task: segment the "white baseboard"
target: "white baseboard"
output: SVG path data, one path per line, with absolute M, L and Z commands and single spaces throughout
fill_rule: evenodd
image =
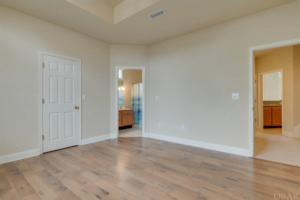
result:
M 0 156 L 0 164 L 9 163 L 7 162 L 12 162 L 14 161 L 23 159 L 36 156 L 40 155 L 40 149 L 35 149 L 27 151 L 26 151 L 13 154 L 2 156 Z
M 110 138 L 113 139 L 114 139 L 118 138 L 118 134 L 110 134 Z
M 81 145 L 84 145 L 93 143 L 106 140 L 111 139 L 111 135 L 109 134 L 105 135 L 89 138 L 87 139 L 83 139 L 81 142 Z
M 300 125 L 299 125 L 295 127 L 294 130 L 294 138 L 300 138 Z
M 198 141 L 190 140 L 185 139 L 166 136 L 155 134 L 147 133 L 146 136 L 148 138 L 156 139 L 171 142 L 186 145 L 202 148 L 212 150 L 238 155 L 248 157 L 250 157 L 250 153 L 248 149 L 244 149 L 233 147 L 215 144 L 202 142 Z
M 297 133 L 298 132 L 294 133 L 294 138 L 300 138 L 300 133 L 299 132 Z
M 282 130 L 282 135 L 288 137 L 292 137 L 293 138 L 294 137 L 294 133 L 293 132 L 283 131 Z

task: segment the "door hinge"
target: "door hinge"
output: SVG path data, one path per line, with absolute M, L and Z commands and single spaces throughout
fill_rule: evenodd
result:
M 42 104 L 46 103 L 45 102 L 44 98 L 43 100 L 42 98 Z
M 45 68 L 45 64 L 43 62 L 43 68 Z
M 43 134 L 42 136 L 42 140 L 44 140 L 45 139 Z

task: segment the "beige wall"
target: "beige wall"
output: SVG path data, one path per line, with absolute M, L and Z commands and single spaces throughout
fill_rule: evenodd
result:
M 292 39 L 300 38 L 300 13 L 300 0 L 295 2 L 271 9 L 242 18 L 179 37 L 150 46 L 149 53 L 149 82 L 147 82 L 149 90 L 146 94 L 151 107 L 147 115 L 147 131 L 151 133 L 235 147 L 249 149 L 249 48 L 255 46 Z M 240 100 L 235 101 L 231 100 L 231 93 L 240 93 Z M 181 131 L 180 125 L 185 124 L 185 131 Z M 159 100 L 155 102 L 154 95 L 159 96 Z
M 109 45 L 105 43 L 37 19 L 5 8 L 0 6 L 0 58 L 1 62 L 0 85 L 1 94 L 6 94 L 1 100 L 0 125 L 0 155 L 4 155 L 38 148 L 38 107 L 38 51 L 41 50 L 82 59 L 82 93 L 87 95 L 87 100 L 82 103 L 82 127 L 83 139 L 109 133 L 117 133 L 113 126 L 115 119 L 115 66 L 146 66 L 146 132 L 198 141 L 249 149 L 249 47 L 292 39 L 300 38 L 300 0 L 295 2 L 189 34 L 149 46 L 119 45 Z M 231 100 L 231 93 L 240 93 L 240 100 L 235 101 Z M 185 131 L 180 130 L 180 124 L 185 124 Z M 160 99 L 155 101 L 156 94 Z
M 290 132 L 294 132 L 293 116 L 294 114 L 293 106 L 294 102 L 293 96 L 294 92 L 293 88 L 294 86 L 293 75 L 294 77 L 293 67 L 294 69 L 293 62 L 293 46 L 289 46 L 287 47 L 279 48 L 272 52 L 257 58 L 256 59 L 256 74 L 264 73 L 280 69 L 283 69 L 283 109 L 284 131 Z
M 299 132 L 300 130 L 300 103 L 299 105 L 300 99 L 300 45 L 295 45 L 294 48 L 294 124 L 295 130 L 294 128 L 295 134 L 295 136 L 298 137 L 300 136 Z
M 125 108 L 132 108 L 132 107 L 131 88 L 132 84 L 140 83 L 144 82 L 142 80 L 142 70 L 123 70 L 123 80 L 125 89 L 124 92 L 124 104 Z
M 87 99 L 82 102 L 82 139 L 103 135 L 110 133 L 109 121 L 110 111 L 109 107 L 110 101 L 109 96 L 110 92 L 109 63 L 109 46 L 108 44 L 69 30 L 12 10 L 0 6 L 0 91 L 1 95 L 0 130 L 0 156 L 34 149 L 38 148 L 38 102 L 38 84 L 39 52 L 40 50 L 70 57 L 78 58 L 82 60 L 82 94 L 85 94 Z
M 116 66 L 137 66 L 144 67 L 146 68 L 146 72 L 147 74 L 148 63 L 148 46 L 136 45 L 110 45 L 110 60 L 111 72 L 110 76 L 111 82 L 110 86 L 111 90 L 110 98 L 111 106 L 111 115 L 110 119 L 111 129 L 111 133 L 118 133 L 115 129 L 114 125 L 116 121 L 115 116 L 115 111 L 118 107 L 115 107 L 115 93 L 116 95 L 115 88 L 116 79 L 115 74 Z M 145 85 L 147 88 L 147 75 L 146 76 L 146 80 L 144 81 Z M 146 106 L 150 104 L 147 103 L 147 94 L 146 97 Z M 147 106 L 146 108 L 146 114 L 147 112 Z M 146 88 L 146 92 L 148 89 Z M 147 120 L 147 115 L 146 118 Z

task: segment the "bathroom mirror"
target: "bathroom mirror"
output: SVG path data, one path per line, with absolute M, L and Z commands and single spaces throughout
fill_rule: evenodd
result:
M 119 79 L 118 82 L 118 86 L 119 100 L 119 107 L 125 106 L 124 105 L 124 88 L 125 90 L 124 85 L 124 83 L 122 79 Z
M 282 99 L 282 73 L 280 72 L 275 72 L 273 73 L 264 74 L 263 77 L 263 100 L 266 101 L 281 101 Z

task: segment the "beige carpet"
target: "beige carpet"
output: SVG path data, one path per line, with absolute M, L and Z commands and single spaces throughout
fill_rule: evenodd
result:
M 142 137 L 142 128 L 138 127 L 134 127 L 132 128 L 121 130 L 119 130 L 119 137 Z
M 271 128 L 273 129 L 256 130 L 255 142 L 254 149 L 254 154 L 255 158 L 281 163 L 292 165 L 300 167 L 300 139 L 292 138 L 287 137 L 282 135 L 282 129 L 278 128 Z

